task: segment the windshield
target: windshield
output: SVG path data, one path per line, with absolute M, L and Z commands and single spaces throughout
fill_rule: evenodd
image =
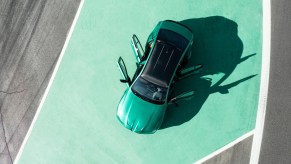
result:
M 145 80 L 144 78 L 140 77 L 136 80 L 136 81 L 132 87 L 132 90 L 134 94 L 143 99 L 150 102 L 157 104 L 164 104 L 166 99 L 167 88 L 156 85 Z

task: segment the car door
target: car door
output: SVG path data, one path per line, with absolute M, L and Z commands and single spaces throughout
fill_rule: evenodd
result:
M 122 79 L 120 79 L 120 82 L 125 83 L 127 83 L 128 88 L 130 86 L 132 82 L 128 74 L 124 61 L 122 58 L 123 57 L 119 57 L 117 64 L 117 65 L 122 77 Z
M 144 50 L 138 38 L 134 33 L 131 40 L 131 46 L 135 56 L 137 63 L 137 64 L 141 64 L 140 63 L 142 60 L 144 54 Z

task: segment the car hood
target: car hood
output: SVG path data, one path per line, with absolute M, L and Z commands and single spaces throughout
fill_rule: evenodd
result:
M 137 133 L 154 133 L 160 126 L 163 120 L 164 115 L 166 110 L 166 106 L 165 104 L 161 105 L 154 104 L 146 101 L 138 97 L 132 92 L 130 88 L 128 89 L 127 89 L 122 97 L 118 106 L 117 113 L 117 117 L 124 126 L 128 129 Z

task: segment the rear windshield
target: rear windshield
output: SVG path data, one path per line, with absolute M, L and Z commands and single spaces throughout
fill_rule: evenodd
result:
M 158 34 L 157 39 L 158 40 L 160 40 L 169 44 L 171 44 L 178 48 L 179 49 L 183 51 L 184 51 L 184 50 L 187 46 L 189 42 L 186 38 L 181 35 L 180 35 L 177 33 L 170 30 L 162 29 L 161 29 Z

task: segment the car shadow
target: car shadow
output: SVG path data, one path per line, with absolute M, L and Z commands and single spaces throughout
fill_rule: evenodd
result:
M 238 26 L 236 22 L 221 16 L 212 16 L 212 17 L 188 19 L 179 22 L 189 27 L 193 31 L 194 39 L 193 46 L 191 47 L 192 51 L 192 55 L 186 67 L 193 66 L 199 64 L 203 64 L 203 70 L 197 74 L 188 77 L 176 83 L 173 89 L 172 98 L 184 92 L 195 90 L 195 95 L 189 98 L 181 100 L 177 102 L 178 106 L 173 105 L 169 105 L 165 114 L 164 120 L 160 129 L 168 128 L 173 126 L 177 126 L 189 121 L 198 113 L 210 94 L 218 92 L 222 94 L 227 94 L 230 88 L 232 88 L 252 78 L 257 75 L 251 75 L 226 85 L 221 85 L 231 74 L 235 70 L 236 66 L 256 54 L 252 54 L 242 58 L 243 47 L 243 43 L 238 34 Z M 221 78 L 213 82 L 211 78 L 206 76 L 221 74 Z

